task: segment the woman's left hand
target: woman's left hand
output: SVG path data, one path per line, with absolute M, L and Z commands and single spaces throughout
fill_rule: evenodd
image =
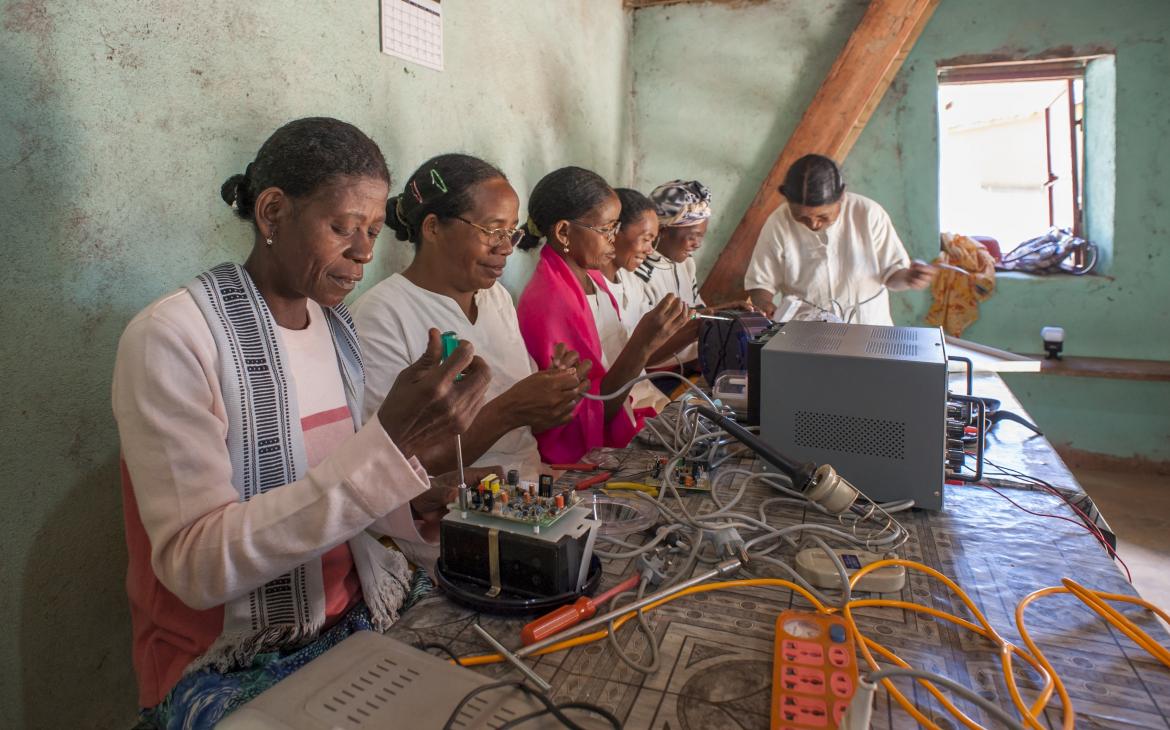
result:
M 422 521 L 424 525 L 420 532 L 425 536 L 436 532 L 439 522 L 448 511 L 447 506 L 457 500 L 460 476 L 458 471 L 452 471 L 431 479 L 431 487 L 410 501 L 413 519 Z M 502 468 L 498 467 L 470 467 L 464 469 L 464 478 L 469 487 L 473 487 L 485 477 L 494 474 L 504 479 L 505 473 Z

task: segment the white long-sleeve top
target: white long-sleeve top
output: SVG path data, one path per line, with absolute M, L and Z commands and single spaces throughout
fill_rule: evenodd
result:
M 234 486 L 226 440 L 228 422 L 218 376 L 219 356 L 210 329 L 190 294 L 182 289 L 151 304 L 131 321 L 120 340 L 111 396 L 122 448 L 129 567 L 127 583 L 135 634 L 134 653 L 142 706 L 157 704 L 181 674 L 182 668 L 209 647 L 222 626 L 222 606 L 311 559 L 323 560 L 328 603 L 342 611 L 356 582 L 346 541 L 368 528 L 399 538 L 421 540 L 409 510 L 409 500 L 427 489 L 430 482 L 416 460 L 404 458 L 375 418 L 356 433 L 345 402 L 333 345 L 320 308 L 310 301 L 310 327 L 304 331 L 282 330 L 293 383 L 297 390 L 310 470 L 301 479 L 241 502 Z
M 701 307 L 706 306 L 698 292 L 697 266 L 693 256 L 689 256 L 683 263 L 676 263 L 664 256 L 655 255 L 647 257 L 634 273 L 642 280 L 650 308 L 654 307 L 668 294 L 673 294 L 691 307 Z
M 910 265 L 910 259 L 887 213 L 875 202 L 860 195 L 846 192 L 843 198 L 841 212 L 836 222 L 816 233 L 793 217 L 788 203 L 781 204 L 767 219 L 761 231 L 745 276 L 745 290 L 763 289 L 777 296 L 796 296 L 848 320 L 863 324 L 892 325 L 888 292 L 882 289 L 891 274 Z

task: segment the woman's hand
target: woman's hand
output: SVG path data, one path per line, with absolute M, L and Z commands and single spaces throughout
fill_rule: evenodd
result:
M 427 540 L 437 539 L 438 524 L 448 511 L 447 506 L 458 500 L 458 486 L 460 478 L 458 471 L 452 471 L 431 479 L 431 487 L 410 501 L 412 516 L 415 520 L 421 520 L 424 524 L 419 531 Z M 470 467 L 465 469 L 464 477 L 468 486 L 473 486 L 489 474 L 496 474 L 503 479 L 504 473 L 501 467 Z
M 923 261 L 915 260 L 910 267 L 897 270 L 886 279 L 885 286 L 892 291 L 897 291 L 910 289 L 919 290 L 928 288 L 934 279 L 938 269 Z
M 769 318 L 772 318 L 777 308 L 773 300 L 775 294 L 763 289 L 754 289 L 749 292 L 749 299 L 756 309 Z
M 476 355 L 470 343 L 463 340 L 446 361 L 442 361 L 442 344 L 439 330 L 431 328 L 428 333 L 428 344 L 423 356 L 402 371 L 390 389 L 378 412 L 378 418 L 382 426 L 401 452 L 409 458 L 435 441 L 452 437 L 467 430 L 483 405 L 484 395 L 491 378 L 490 368 Z M 455 380 L 461 372 L 464 377 Z
M 534 434 L 540 433 L 569 421 L 582 396 L 589 386 L 588 373 L 592 363 L 587 360 L 581 361 L 575 351 L 567 350 L 563 343 L 558 343 L 549 369 L 532 374 L 512 386 L 502 397 L 501 407 L 506 409 L 517 426 L 529 426 Z
M 689 308 L 685 303 L 673 294 L 667 294 L 651 311 L 645 314 L 636 326 L 630 337 L 630 344 L 636 344 L 648 356 L 684 327 L 691 319 Z

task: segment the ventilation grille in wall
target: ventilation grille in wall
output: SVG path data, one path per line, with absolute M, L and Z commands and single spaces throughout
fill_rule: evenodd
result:
M 905 453 L 905 423 L 896 421 L 838 415 L 820 412 L 800 410 L 794 413 L 794 441 L 797 446 L 849 453 L 903 461 Z
M 404 702 L 404 698 L 423 692 L 434 691 L 436 678 L 432 674 L 426 677 L 413 667 L 401 664 L 388 656 L 376 656 L 368 660 L 365 667 L 354 667 L 353 671 L 316 694 L 306 706 L 308 713 L 333 728 L 348 730 L 385 729 L 389 720 L 396 726 L 399 721 L 404 721 L 404 726 L 412 724 L 396 716 L 396 706 Z M 459 728 L 496 728 L 533 710 L 523 703 L 505 702 L 498 704 L 499 693 L 486 693 L 478 696 L 466 704 L 452 726 Z

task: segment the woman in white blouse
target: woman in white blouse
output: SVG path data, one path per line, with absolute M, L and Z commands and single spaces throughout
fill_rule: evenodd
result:
M 461 154 L 444 154 L 427 161 L 409 178 L 402 192 L 388 201 L 386 222 L 399 239 L 415 244 L 415 257 L 407 269 L 384 280 L 360 297 L 353 308 L 366 368 L 366 403 L 378 403 L 399 374 L 426 348 L 428 328 L 451 331 L 472 344 L 493 373 L 485 405 L 462 439 L 463 459 L 469 464 L 519 470 L 524 479 L 534 479 L 541 468 L 535 434 L 568 421 L 587 385 L 588 362 L 579 362 L 576 352 L 563 350 L 548 370 L 539 371 L 526 350 L 510 295 L 499 281 L 518 237 L 519 198 L 501 171 L 479 158 Z M 437 442 L 418 457 L 427 468 L 445 470 L 456 466 L 455 441 Z
M 934 275 L 934 268 L 922 263 L 912 263 L 887 214 L 875 201 L 847 191 L 837 164 L 828 157 L 810 154 L 796 161 L 788 171 L 780 191 L 787 199 L 765 222 L 746 273 L 744 285 L 754 305 L 770 317 L 776 311 L 775 296 L 793 297 L 846 321 L 891 326 L 888 291 L 928 288 Z

